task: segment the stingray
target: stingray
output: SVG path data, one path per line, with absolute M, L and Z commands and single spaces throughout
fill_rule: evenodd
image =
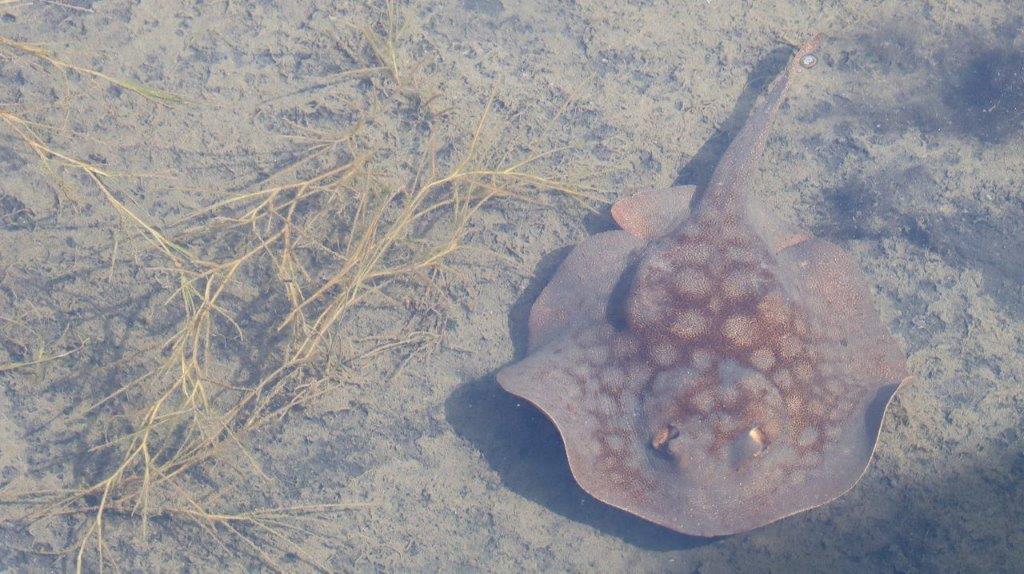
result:
M 784 71 L 771 82 L 699 194 L 691 185 L 642 192 L 617 202 L 610 212 L 621 229 L 595 234 L 574 248 L 534 303 L 530 313 L 527 356 L 496 374 L 501 387 L 535 405 L 553 421 L 562 436 L 573 476 L 588 493 L 606 503 L 679 532 L 703 537 L 743 532 L 829 502 L 851 489 L 867 469 L 888 403 L 908 377 L 904 352 L 882 324 L 863 273 L 842 248 L 779 221 L 748 193 L 771 124 L 791 83 L 813 73 L 820 35 L 799 48 Z

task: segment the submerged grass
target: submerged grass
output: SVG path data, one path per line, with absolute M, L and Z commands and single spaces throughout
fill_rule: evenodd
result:
M 159 262 L 150 266 L 167 278 L 165 304 L 175 309 L 175 325 L 151 355 L 149 368 L 84 409 L 85 417 L 129 416 L 130 429 L 89 447 L 89 456 L 108 461 L 98 478 L 79 488 L 18 495 L 14 500 L 30 506 L 24 520 L 34 522 L 75 517 L 76 542 L 66 550 L 80 572 L 111 561 L 107 530 L 111 516 L 135 518 L 144 537 L 154 517 L 188 520 L 227 552 L 244 552 L 281 571 L 281 556 L 292 555 L 315 569 L 328 570 L 321 558 L 307 553 L 306 541 L 324 536 L 326 514 L 366 507 L 373 501 L 330 502 L 227 512 L 213 510 L 189 474 L 203 463 L 239 458 L 247 467 L 233 470 L 243 480 L 262 475 L 259 463 L 244 446 L 247 435 L 360 380 L 370 371 L 382 379 L 393 378 L 409 360 L 441 343 L 444 327 L 445 278 L 451 274 L 449 260 L 464 247 L 466 235 L 484 206 L 497 199 L 538 201 L 537 189 L 585 201 L 593 198 L 585 191 L 546 175 L 540 167 L 554 152 L 528 154 L 516 160 L 504 160 L 516 152 L 484 143 L 484 128 L 491 119 L 489 100 L 471 133 L 456 135 L 456 125 L 421 133 L 399 118 L 413 111 L 433 126 L 446 120 L 433 106 L 440 96 L 424 87 L 419 65 L 408 67 L 399 53 L 401 24 L 391 4 L 379 25 L 358 27 L 367 61 L 361 72 L 378 75 L 381 102 L 372 107 L 419 144 L 420 156 L 413 162 L 404 162 L 399 150 L 372 145 L 373 138 L 361 138 L 362 121 L 343 137 L 308 136 L 309 148 L 293 163 L 267 178 L 265 185 L 228 196 L 177 221 L 157 225 L 154 218 L 120 197 L 112 183 L 122 177 L 53 147 L 28 120 L 1 110 L 0 119 L 44 164 L 83 173 L 122 222 Z M 60 71 L 71 70 L 112 83 L 156 102 L 179 103 L 182 98 L 65 62 L 41 48 L 0 38 L 0 46 L 37 58 Z M 243 374 L 227 341 L 258 347 L 264 360 L 255 374 Z M 258 325 L 238 313 L 253 298 L 271 301 L 270 333 L 257 331 Z M 8 370 L 66 357 L 66 353 L 1 368 Z
M 95 78 L 135 93 L 153 101 L 172 103 L 183 103 L 184 99 L 173 93 L 161 90 L 133 81 L 112 76 L 91 68 L 75 64 L 59 57 L 41 45 L 16 41 L 6 37 L 0 36 L 0 49 L 3 49 L 38 59 L 55 69 L 63 72 L 72 71 Z
M 80 348 L 67 351 L 54 355 L 40 355 L 31 360 L 4 364 L 0 364 L 0 373 L 33 367 L 64 358 L 70 356 L 82 348 Z

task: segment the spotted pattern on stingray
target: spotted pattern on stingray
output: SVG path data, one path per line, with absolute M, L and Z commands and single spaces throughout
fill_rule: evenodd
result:
M 765 262 L 775 259 L 765 242 L 746 226 L 725 226 L 721 218 L 713 223 L 698 220 L 656 246 L 638 271 L 627 307 L 627 321 L 650 362 L 662 367 L 648 382 L 640 409 L 646 419 L 651 438 L 666 432 L 680 432 L 681 421 L 697 421 L 687 426 L 694 442 L 706 435 L 707 427 L 715 430 L 707 447 L 709 457 L 727 448 L 763 448 L 775 441 L 787 441 L 797 454 L 790 464 L 780 466 L 780 472 L 791 472 L 814 463 L 811 451 L 820 453 L 836 432 L 831 422 L 845 419 L 853 405 L 843 403 L 828 379 L 830 369 L 819 347 L 822 341 L 811 332 L 806 313 L 788 296 Z M 674 357 L 666 358 L 666 349 L 674 349 Z
M 903 352 L 886 331 L 871 301 L 870 287 L 855 261 L 838 246 L 811 236 L 773 217 L 746 190 L 770 125 L 791 80 L 808 72 L 799 59 L 817 50 L 819 36 L 802 45 L 783 74 L 772 82 L 722 157 L 709 183 L 691 204 L 695 189 L 683 186 L 637 193 L 614 204 L 611 215 L 622 229 L 596 234 L 575 247 L 538 297 L 530 313 L 528 355 L 497 373 L 499 385 L 544 410 L 561 432 L 572 473 L 587 492 L 605 502 L 681 532 L 709 537 L 745 531 L 830 501 L 853 487 L 868 466 L 887 405 L 900 385 L 909 380 Z
M 612 483 L 637 501 L 643 499 L 653 486 L 652 478 L 645 476 L 644 469 L 647 463 L 643 458 L 644 454 L 632 447 L 637 438 L 635 429 L 629 422 L 635 409 L 635 396 L 651 377 L 653 370 L 643 359 L 635 338 L 626 333 L 617 333 L 609 324 L 584 330 L 575 337 L 578 347 L 585 350 L 580 355 L 571 374 L 573 385 L 569 387 L 570 398 L 579 404 L 595 422 L 590 437 L 599 449 L 597 457 L 601 470 Z

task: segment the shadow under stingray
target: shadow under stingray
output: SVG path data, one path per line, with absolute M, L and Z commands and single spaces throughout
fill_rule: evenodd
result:
M 543 413 L 527 402 L 503 391 L 492 373 L 457 388 L 446 401 L 446 418 L 458 434 L 473 443 L 509 489 L 572 520 L 586 523 L 601 531 L 640 547 L 657 550 L 674 550 L 698 547 L 718 540 L 680 534 L 605 504 L 592 497 L 575 482 L 568 464 L 562 439 L 554 425 Z M 730 118 L 723 126 L 724 130 L 705 143 L 680 171 L 675 181 L 675 185 L 692 184 L 702 188 L 710 178 L 719 158 L 743 123 L 766 84 L 783 69 L 792 53 L 791 49 L 776 49 L 755 66 Z M 571 250 L 567 246 L 542 258 L 529 285 L 510 310 L 509 326 L 516 357 L 521 358 L 526 354 L 528 316 L 534 302 Z M 616 227 L 607 213 L 584 222 L 591 234 Z
M 592 497 L 575 482 L 568 464 L 562 439 L 554 425 L 543 413 L 527 402 L 500 389 L 493 373 L 462 385 L 445 402 L 446 418 L 457 434 L 473 443 L 493 470 L 498 473 L 507 488 L 571 520 L 581 522 L 640 547 L 656 550 L 676 550 L 699 546 L 715 540 L 680 534 L 605 504 Z M 516 358 L 526 355 L 528 314 L 536 298 L 572 249 L 567 247 L 547 255 L 538 263 L 532 280 L 514 304 L 509 314 L 510 331 Z
M 573 521 L 585 523 L 600 531 L 639 547 L 656 550 L 676 550 L 699 546 L 715 540 L 683 535 L 602 503 L 589 495 L 573 479 L 560 435 L 552 423 L 535 407 L 501 389 L 492 374 L 459 387 L 446 402 L 446 418 L 460 436 L 472 442 L 479 450 L 491 468 L 499 474 L 505 487 Z

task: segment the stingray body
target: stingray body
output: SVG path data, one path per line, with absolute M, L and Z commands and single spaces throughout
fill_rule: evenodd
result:
M 857 482 L 869 463 L 886 407 L 901 383 L 908 379 L 903 352 L 884 327 L 872 303 L 867 281 L 850 256 L 837 246 L 773 220 L 747 193 L 769 128 L 790 84 L 811 71 L 820 40 L 817 36 L 798 50 L 784 72 L 772 82 L 723 156 L 708 185 L 695 200 L 692 186 L 644 192 L 616 203 L 611 212 L 622 229 L 594 235 L 575 247 L 530 310 L 528 356 L 498 372 L 500 386 L 538 406 L 560 430 L 574 477 L 593 497 L 664 526 L 691 535 L 716 536 L 745 531 L 827 502 L 843 494 Z

